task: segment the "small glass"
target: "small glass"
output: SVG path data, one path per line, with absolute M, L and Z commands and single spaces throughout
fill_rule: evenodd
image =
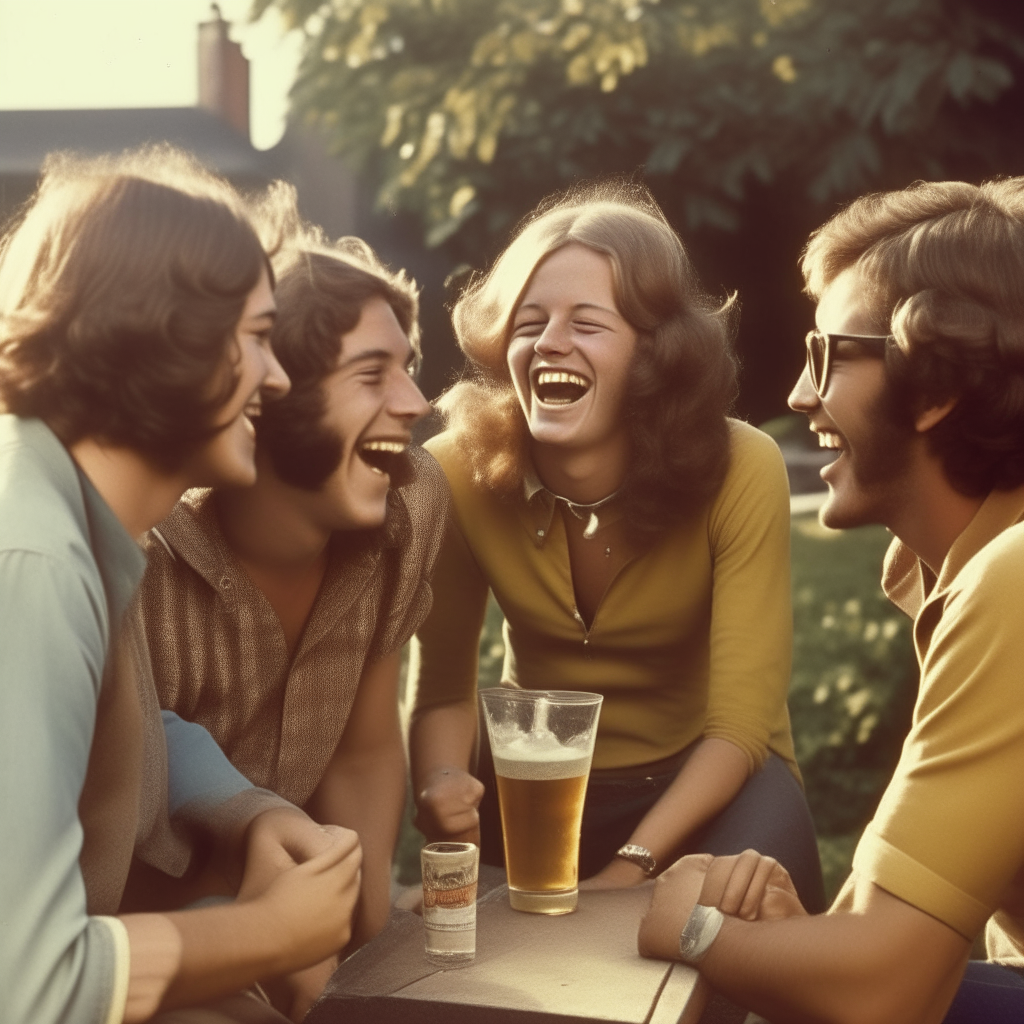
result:
M 423 893 L 423 918 L 425 926 L 425 947 L 428 960 L 441 967 L 454 968 L 465 966 L 475 958 L 477 884 L 478 880 L 479 848 L 473 843 L 440 842 L 427 845 L 421 851 L 421 862 Z

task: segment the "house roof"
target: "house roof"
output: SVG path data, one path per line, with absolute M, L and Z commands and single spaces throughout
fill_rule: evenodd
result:
M 90 155 L 108 152 L 119 152 L 151 142 L 166 141 L 194 153 L 203 164 L 228 177 L 265 179 L 273 175 L 268 157 L 253 147 L 250 142 L 217 116 L 200 107 L 165 108 L 0 111 L 0 176 L 37 176 L 46 155 L 54 150 L 68 150 Z

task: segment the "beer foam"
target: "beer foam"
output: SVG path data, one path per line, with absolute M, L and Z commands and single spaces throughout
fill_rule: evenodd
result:
M 502 746 L 501 753 L 493 752 L 493 758 L 496 774 L 510 779 L 533 780 L 554 780 L 579 777 L 589 773 L 591 758 L 589 753 L 582 754 L 579 748 L 563 746 L 550 732 L 546 735 L 536 736 L 529 739 L 521 736 Z

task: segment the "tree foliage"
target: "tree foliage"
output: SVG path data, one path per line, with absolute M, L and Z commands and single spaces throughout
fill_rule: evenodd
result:
M 648 180 L 671 187 L 687 225 L 733 226 L 748 183 L 794 176 L 812 201 L 844 197 L 873 184 L 894 163 L 913 176 L 938 177 L 955 153 L 981 146 L 970 118 L 956 115 L 973 104 L 990 103 L 1011 86 L 1024 60 L 1024 39 L 973 5 L 930 0 L 328 0 L 254 0 L 254 17 L 273 5 L 306 33 L 306 52 L 292 95 L 294 112 L 326 129 L 333 146 L 364 168 L 385 208 L 411 210 L 421 218 L 431 245 L 456 234 L 504 232 L 536 197 L 580 179 L 643 168 Z

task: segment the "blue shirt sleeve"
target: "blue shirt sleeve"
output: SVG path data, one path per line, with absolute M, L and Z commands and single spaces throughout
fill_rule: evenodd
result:
M 210 805 L 222 804 L 244 790 L 253 789 L 252 785 L 231 763 L 206 729 L 198 724 L 187 722 L 174 713 L 166 710 L 161 712 L 166 740 L 168 760 L 168 809 L 172 817 L 187 806 L 199 803 Z
M 109 928 L 87 916 L 85 887 L 79 864 L 83 835 L 77 808 L 87 768 L 106 651 L 106 602 L 74 568 L 47 555 L 23 550 L 0 551 L 0 913 L 0 999 L 4 1024 L 93 1024 L 107 1019 L 113 995 L 115 951 Z

